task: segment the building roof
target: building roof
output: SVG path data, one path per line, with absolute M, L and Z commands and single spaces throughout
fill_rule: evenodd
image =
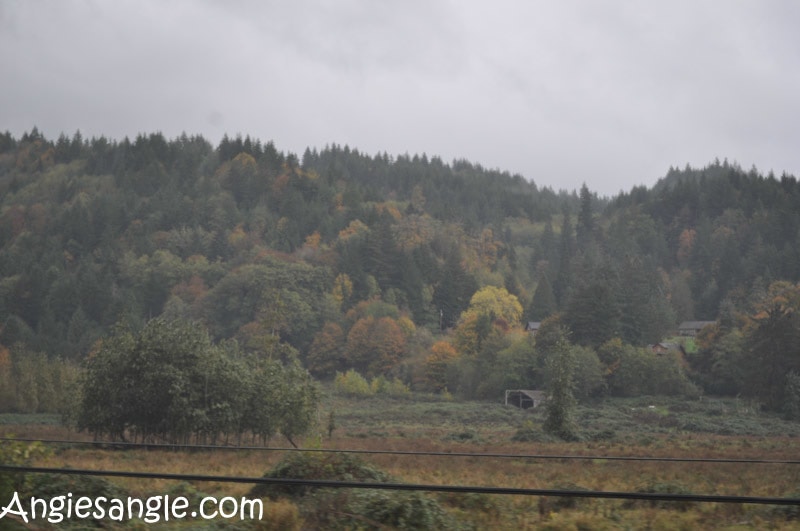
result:
M 659 342 L 661 343 L 651 344 L 647 347 L 652 350 L 662 349 L 668 351 L 676 350 L 680 350 L 681 346 L 680 344 L 672 342 Z
M 505 390 L 505 405 L 513 405 L 522 409 L 535 408 L 545 401 L 547 398 L 546 392 L 542 390 Z

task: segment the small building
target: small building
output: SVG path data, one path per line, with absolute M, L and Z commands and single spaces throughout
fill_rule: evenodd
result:
M 712 325 L 716 323 L 716 321 L 683 321 L 679 326 L 678 331 L 679 335 L 684 336 L 688 336 L 693 337 L 697 335 L 705 326 Z
M 541 325 L 541 322 L 528 321 L 525 326 L 525 331 L 527 331 L 534 335 L 537 333 Z
M 546 395 L 545 391 L 539 390 L 505 390 L 505 405 L 511 405 L 523 409 L 535 408 L 542 404 L 546 399 Z
M 681 345 L 676 343 L 668 342 L 661 342 L 654 344 L 648 345 L 649 350 L 656 354 L 664 354 L 675 351 L 681 351 L 683 350 Z

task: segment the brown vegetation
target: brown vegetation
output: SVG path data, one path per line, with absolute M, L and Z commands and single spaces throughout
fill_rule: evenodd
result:
M 536 489 L 583 489 L 607 491 L 664 491 L 726 495 L 784 497 L 797 495 L 800 468 L 792 465 L 774 464 L 670 462 L 448 456 L 375 454 L 362 456 L 367 462 L 405 483 L 514 487 Z M 421 419 L 416 424 L 388 423 L 369 427 L 343 414 L 332 439 L 308 441 L 309 446 L 330 449 L 388 450 L 417 452 L 597 456 L 635 456 L 728 459 L 792 460 L 800 454 L 800 440 L 792 437 L 764 437 L 674 433 L 624 437 L 608 441 L 523 443 L 511 441 L 512 429 L 501 425 L 472 426 L 454 434 L 453 424 Z M 431 494 L 453 515 L 482 529 L 619 529 L 642 528 L 665 529 L 796 529 L 798 524 L 779 509 L 768 506 L 700 503 L 684 506 L 663 502 L 657 506 L 613 500 L 552 498 L 493 495 Z M 284 450 L 219 450 L 211 451 L 131 450 L 121 451 L 78 446 L 57 451 L 35 462 L 41 466 L 259 477 L 286 455 Z M 170 491 L 175 483 L 165 480 L 119 479 L 113 481 L 137 496 Z M 206 494 L 220 496 L 245 496 L 252 486 L 248 484 L 198 483 L 193 486 Z M 74 438 L 76 434 L 50 427 L 22 425 L 11 428 L 18 436 Z M 268 509 L 293 525 L 301 525 L 289 502 L 285 500 Z M 0 430 L 4 436 L 10 427 Z

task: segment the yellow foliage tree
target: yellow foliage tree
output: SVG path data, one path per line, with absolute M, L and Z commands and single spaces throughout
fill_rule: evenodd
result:
M 240 223 L 229 233 L 227 238 L 229 245 L 236 249 L 240 251 L 245 249 L 246 244 L 247 234 L 244 229 L 243 224 Z
M 403 315 L 397 319 L 397 323 L 400 328 L 403 332 L 407 339 L 409 339 L 413 337 L 416 331 L 416 327 L 412 320 L 408 316 Z
M 359 235 L 365 234 L 369 232 L 369 228 L 364 223 L 357 219 L 351 221 L 347 227 L 339 232 L 338 237 L 340 241 L 345 241 L 352 237 Z
M 496 321 L 500 320 L 505 321 L 508 327 L 513 327 L 519 325 L 523 309 L 516 296 L 510 293 L 504 288 L 500 288 L 493 286 L 486 286 L 475 293 L 471 298 L 469 308 L 463 313 L 462 317 L 486 315 L 491 316 L 492 320 Z
M 464 355 L 477 355 L 481 350 L 485 340 L 494 335 L 501 335 L 518 326 L 522 315 L 522 307 L 517 298 L 505 289 L 492 286 L 486 286 L 475 293 L 471 298 L 469 307 L 462 314 L 455 331 L 454 343 L 459 352 Z
M 305 240 L 305 246 L 306 246 L 312 249 L 318 249 L 321 241 L 321 236 L 318 231 L 314 231 L 314 232 L 308 235 Z
M 426 357 L 424 367 L 424 379 L 427 386 L 430 390 L 437 392 L 443 392 L 446 388 L 446 375 L 448 365 L 458 359 L 458 353 L 454 347 L 448 341 L 438 341 L 431 346 L 430 354 Z
M 340 308 L 349 301 L 353 291 L 353 284 L 349 276 L 345 273 L 341 273 L 335 278 L 332 290 L 332 294 L 334 298 L 338 303 Z

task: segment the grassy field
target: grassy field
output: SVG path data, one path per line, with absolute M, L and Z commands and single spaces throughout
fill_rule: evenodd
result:
M 752 405 L 737 400 L 705 399 L 691 402 L 656 397 L 608 401 L 579 407 L 578 416 L 583 441 L 568 443 L 554 440 L 540 431 L 544 411 L 523 411 L 497 403 L 447 401 L 434 397 L 349 399 L 330 395 L 320 410 L 320 432 L 304 441 L 310 448 L 594 456 L 641 456 L 750 459 L 798 459 L 800 455 L 800 425 L 758 413 Z M 755 496 L 800 497 L 800 466 L 781 464 L 705 463 L 517 458 L 398 455 L 364 455 L 363 461 L 403 482 L 531 488 L 669 492 Z M 463 529 L 800 529 L 800 509 L 771 506 L 661 502 L 654 505 L 616 500 L 550 498 L 469 494 L 430 494 Z M 54 448 L 33 463 L 42 466 L 166 472 L 217 475 L 260 476 L 275 466 L 287 453 L 277 450 L 202 451 L 180 452 L 164 450 L 109 450 L 76 446 Z M 144 496 L 195 489 L 218 497 L 247 495 L 251 485 L 223 483 L 176 484 L 167 480 L 113 479 L 113 483 L 133 495 Z M 51 418 L 0 416 L 0 436 L 86 439 L 59 426 Z M 263 529 L 303 529 L 303 508 L 286 499 L 267 503 L 270 521 L 264 522 Z M 329 439 L 326 428 L 330 410 L 334 412 L 335 430 Z M 278 437 L 270 443 L 274 449 L 288 444 Z

